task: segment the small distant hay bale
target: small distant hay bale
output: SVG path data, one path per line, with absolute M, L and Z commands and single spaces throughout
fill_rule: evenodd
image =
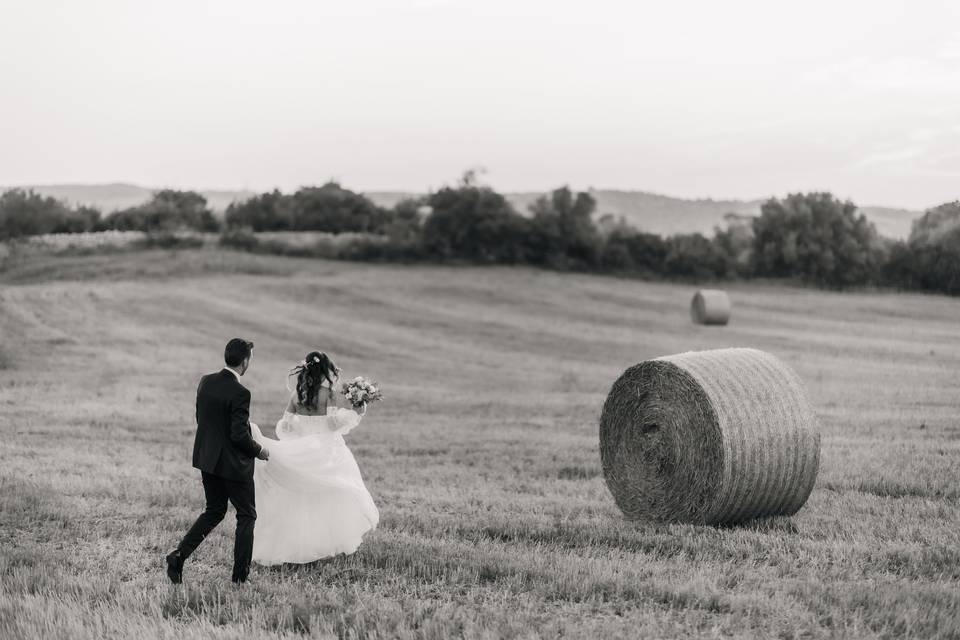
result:
M 694 323 L 706 325 L 726 325 L 730 320 L 732 305 L 728 295 L 724 290 L 708 289 L 701 289 L 696 292 L 691 302 L 691 317 Z
M 627 369 L 614 384 L 606 400 L 600 422 L 600 447 L 602 470 L 615 502 L 629 519 L 704 524 L 732 524 L 758 517 L 796 514 L 812 492 L 818 471 L 820 447 L 819 426 L 799 377 L 780 360 L 761 350 L 737 348 L 685 353 L 646 361 Z

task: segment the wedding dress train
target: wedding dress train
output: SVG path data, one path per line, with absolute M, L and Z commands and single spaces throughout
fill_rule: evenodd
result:
M 378 510 L 365 486 L 358 465 L 342 437 L 360 422 L 361 416 L 352 410 L 330 407 L 326 415 L 308 416 L 285 412 L 276 429 L 278 440 L 266 438 L 255 424 L 250 424 L 254 438 L 269 450 L 269 461 L 257 460 L 254 474 L 257 516 L 254 535 L 253 560 L 262 565 L 309 562 L 343 553 L 350 554 L 357 550 L 364 534 L 376 527 L 379 519 Z

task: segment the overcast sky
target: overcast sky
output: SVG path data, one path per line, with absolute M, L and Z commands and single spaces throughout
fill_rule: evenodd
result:
M 370 1 L 94 1 L 0 0 L 0 184 L 128 182 L 188 188 L 290 189 L 334 178 L 358 190 L 422 190 L 454 181 L 469 166 L 487 167 L 486 181 L 501 190 L 539 190 L 558 186 L 639 189 L 686 197 L 750 198 L 823 188 L 859 202 L 921 208 L 960 198 L 960 3 L 953 0 L 707 1 Z

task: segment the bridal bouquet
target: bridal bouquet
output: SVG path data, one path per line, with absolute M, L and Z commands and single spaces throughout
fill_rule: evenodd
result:
M 382 393 L 377 383 L 362 377 L 358 376 L 351 381 L 343 383 L 341 391 L 354 408 L 358 410 L 365 410 L 367 404 L 374 401 L 382 400 Z

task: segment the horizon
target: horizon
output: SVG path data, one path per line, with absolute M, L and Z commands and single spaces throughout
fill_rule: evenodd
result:
M 841 5 L 819 0 L 796 7 L 772 6 L 759 0 L 737 0 L 723 5 L 687 0 L 665 6 L 601 1 L 587 8 L 579 3 L 429 0 L 400 4 L 383 0 L 360 0 L 349 5 L 288 0 L 266 7 L 254 2 L 215 0 L 136 6 L 116 0 L 81 6 L 42 0 L 0 9 L 0 98 L 6 110 L 0 126 L 7 153 L 0 155 L 0 183 L 12 185 L 166 184 L 169 188 L 232 191 L 288 190 L 333 179 L 359 192 L 394 191 L 420 193 L 455 182 L 464 168 L 486 166 L 483 182 L 504 193 L 544 192 L 559 186 L 642 192 L 689 200 L 751 200 L 822 190 L 863 205 L 924 210 L 960 197 L 960 32 L 960 5 L 941 0 L 915 5 L 904 0 L 852 1 Z

